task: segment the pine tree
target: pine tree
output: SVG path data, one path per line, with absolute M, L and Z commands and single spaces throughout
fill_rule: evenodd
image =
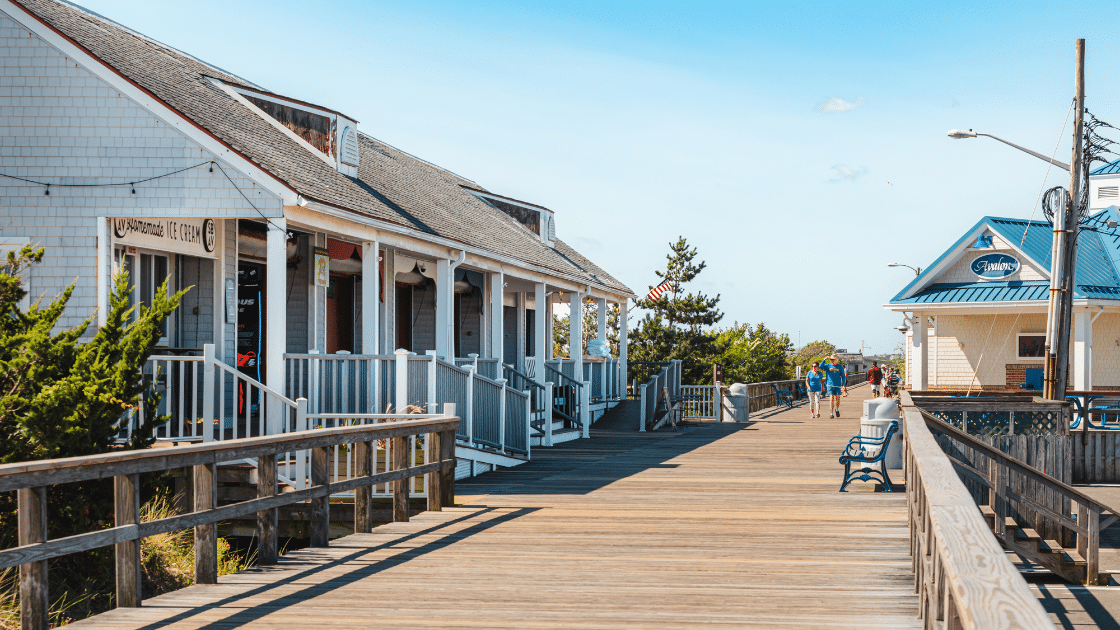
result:
M 722 349 L 715 334 L 711 330 L 724 316 L 718 308 L 719 296 L 709 297 L 700 292 L 686 293 L 684 289 L 686 284 L 694 280 L 706 267 L 706 262 L 696 261 L 698 250 L 689 246 L 684 236 L 671 244 L 666 271 L 656 271 L 661 283 L 668 281 L 673 288 L 655 300 L 640 299 L 635 302 L 637 307 L 648 311 L 636 329 L 629 350 L 630 360 L 635 361 L 667 361 L 680 359 L 682 363 L 682 383 L 689 384 L 707 383 L 710 379 L 712 363 L 718 360 Z

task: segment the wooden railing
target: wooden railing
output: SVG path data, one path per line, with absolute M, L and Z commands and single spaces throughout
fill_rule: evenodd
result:
M 140 538 L 194 527 L 196 584 L 217 583 L 217 547 L 216 526 L 217 522 L 257 514 L 258 564 L 274 564 L 277 559 L 277 507 L 310 501 L 310 546 L 328 547 L 330 519 L 329 495 L 338 492 L 355 491 L 354 532 L 371 531 L 371 488 L 378 484 L 393 483 L 392 520 L 408 521 L 408 479 L 427 474 L 429 511 L 454 504 L 454 435 L 460 419 L 446 416 L 417 419 L 402 416 L 386 424 L 312 430 L 270 436 L 62 459 L 0 465 L 0 491 L 17 491 L 19 546 L 0 551 L 0 569 L 19 566 L 21 618 L 24 630 L 47 630 L 48 622 L 47 560 L 114 544 L 116 557 L 116 606 L 137 607 L 141 605 Z M 47 539 L 47 494 L 49 486 L 113 477 L 115 527 L 51 540 Z M 194 512 L 140 523 L 139 475 L 187 467 L 193 470 Z M 254 457 L 258 463 L 257 498 L 221 507 L 216 506 L 216 464 Z M 277 459 L 305 449 L 312 450 L 309 488 L 278 494 Z M 352 445 L 356 474 L 344 482 L 330 483 L 328 471 L 330 452 L 334 447 Z M 426 434 L 429 464 L 408 466 L 407 438 Z M 377 440 L 389 440 L 394 457 L 389 471 L 373 474 Z
M 971 630 L 1022 629 L 1054 630 L 1055 626 L 1022 577 L 1007 558 L 968 491 L 928 428 L 926 418 L 903 391 L 904 461 L 908 504 L 911 553 L 924 627 Z

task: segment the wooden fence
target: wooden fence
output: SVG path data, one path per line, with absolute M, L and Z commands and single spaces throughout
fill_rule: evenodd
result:
M 1051 630 L 1055 628 L 1041 604 L 1001 548 L 947 456 L 934 439 L 921 413 L 903 393 L 904 459 L 908 505 L 911 553 L 924 628 L 941 628 L 971 630 L 1020 629 Z
M 430 417 L 401 416 L 384 424 L 318 429 L 271 436 L 53 460 L 0 465 L 0 491 L 17 491 L 18 508 L 18 547 L 0 551 L 0 569 L 19 566 L 21 620 L 24 630 L 47 630 L 49 602 L 46 561 L 65 555 L 115 545 L 117 607 L 137 607 L 141 605 L 140 538 L 194 527 L 196 584 L 217 583 L 217 522 L 256 514 L 258 523 L 258 564 L 275 564 L 277 556 L 277 507 L 310 501 L 312 547 L 327 547 L 329 538 L 329 495 L 339 492 L 355 491 L 354 527 L 356 532 L 371 531 L 371 489 L 378 484 L 393 483 L 392 520 L 408 521 L 408 480 L 427 474 L 428 510 L 437 510 L 454 503 L 455 432 L 460 419 L 448 416 Z M 48 486 L 113 477 L 115 527 L 51 540 L 47 540 L 47 498 Z M 194 495 L 191 513 L 140 523 L 139 474 L 192 467 Z M 218 463 L 255 458 L 258 465 L 257 498 L 218 508 L 216 501 L 216 467 Z M 312 452 L 309 487 L 278 494 L 277 459 L 308 448 Z M 331 483 L 328 470 L 330 453 L 337 446 L 353 448 L 356 475 L 340 483 Z M 426 436 L 428 463 L 408 466 L 406 441 L 413 436 Z M 388 471 L 374 474 L 377 440 L 387 440 L 394 455 Z

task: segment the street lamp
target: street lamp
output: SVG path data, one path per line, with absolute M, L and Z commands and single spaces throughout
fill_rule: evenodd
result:
M 1001 142 L 1052 164 L 1067 171 L 1071 170 L 1069 165 L 1010 142 L 989 134 L 975 132 L 970 129 L 966 131 L 958 129 L 954 129 L 949 131 L 947 135 L 951 138 L 960 139 L 973 138 L 979 136 L 983 136 L 991 138 Z
M 909 265 L 897 263 L 890 263 L 887 267 L 906 267 L 914 271 L 915 271 L 916 276 L 921 274 L 921 269 Z

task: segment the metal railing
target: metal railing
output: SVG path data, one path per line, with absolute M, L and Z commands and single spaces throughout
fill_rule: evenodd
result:
M 589 436 L 589 397 L 585 384 L 570 377 L 546 363 L 545 368 L 545 379 L 553 383 L 552 410 L 553 415 L 562 419 L 567 428 L 582 429 L 585 437 Z M 570 362 L 563 362 L 569 365 L 575 365 Z
M 553 383 L 549 382 L 542 384 L 509 365 L 503 365 L 503 375 L 509 387 L 528 394 L 530 404 L 529 411 L 530 425 L 531 429 L 537 431 L 538 435 L 544 436 L 551 433 L 551 427 L 552 419 L 551 399 L 552 397 Z M 550 446 L 552 440 L 548 439 L 544 445 Z
M 1001 548 L 950 461 L 930 432 L 925 418 L 903 393 L 904 460 L 909 519 L 910 541 L 916 585 L 920 597 L 923 628 L 945 627 L 978 630 L 1014 628 L 1053 630 L 1054 626 L 1047 613 Z
M 683 419 L 718 419 L 719 410 L 719 397 L 717 387 L 713 385 L 694 386 L 690 385 L 682 385 L 680 389 L 683 407 Z
M 285 353 L 285 394 L 290 398 L 306 397 L 312 413 L 386 413 L 392 410 L 395 385 L 394 355 L 317 354 L 319 353 Z

